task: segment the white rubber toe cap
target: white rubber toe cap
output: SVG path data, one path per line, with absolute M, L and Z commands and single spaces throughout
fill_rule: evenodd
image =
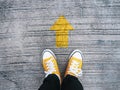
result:
M 43 57 L 43 59 L 51 57 L 53 55 L 49 52 L 44 52 Z
M 75 57 L 79 59 L 82 59 L 81 53 L 80 52 L 76 52 L 72 55 Z
M 52 56 L 56 58 L 54 53 L 49 49 L 46 49 L 44 50 L 42 56 L 43 54 L 43 59 L 48 58 Z
M 78 49 L 77 49 L 73 51 L 69 57 L 70 58 L 73 56 L 74 57 L 82 60 L 82 54 L 80 50 Z

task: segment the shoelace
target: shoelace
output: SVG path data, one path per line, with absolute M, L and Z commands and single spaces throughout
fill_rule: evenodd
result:
M 79 63 L 73 60 L 71 63 L 70 67 L 68 72 L 71 72 L 77 76 L 81 76 L 82 75 L 82 71 L 79 67 L 78 69 L 79 65 Z
M 46 62 L 47 70 L 49 71 L 45 71 L 46 77 L 50 74 L 56 71 L 55 68 L 54 63 L 52 61 L 52 57 L 50 60 Z

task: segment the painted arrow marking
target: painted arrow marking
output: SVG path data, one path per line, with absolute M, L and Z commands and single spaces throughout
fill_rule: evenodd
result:
M 67 31 L 71 30 L 75 30 L 74 29 L 67 20 L 64 16 L 60 16 L 56 21 L 51 27 L 50 30 L 55 30 L 56 32 L 56 46 L 59 47 L 68 47 L 68 38 L 69 32 Z

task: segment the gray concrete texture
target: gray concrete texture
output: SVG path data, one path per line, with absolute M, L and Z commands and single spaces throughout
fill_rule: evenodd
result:
M 44 49 L 48 48 L 52 50 L 56 55 L 58 59 L 57 59 L 60 69 L 62 76 L 64 75 L 65 67 L 66 69 L 68 55 L 75 49 L 80 49 L 83 53 L 83 76 L 79 78 L 84 87 L 84 90 L 120 90 L 120 0 L 0 0 L 0 90 L 37 90 L 41 84 L 44 78 L 44 74 L 43 69 L 41 63 L 41 54 Z M 69 48 L 56 48 L 55 43 L 55 32 L 49 30 L 51 26 L 60 15 L 64 15 L 74 28 L 75 30 L 69 32 Z

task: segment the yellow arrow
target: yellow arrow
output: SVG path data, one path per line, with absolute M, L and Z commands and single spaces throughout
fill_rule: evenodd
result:
M 68 37 L 69 33 L 68 32 L 69 30 L 73 30 L 74 29 L 67 20 L 64 16 L 60 16 L 53 25 L 54 26 L 51 26 L 50 30 L 55 30 L 56 32 L 56 46 L 59 47 L 68 47 Z

